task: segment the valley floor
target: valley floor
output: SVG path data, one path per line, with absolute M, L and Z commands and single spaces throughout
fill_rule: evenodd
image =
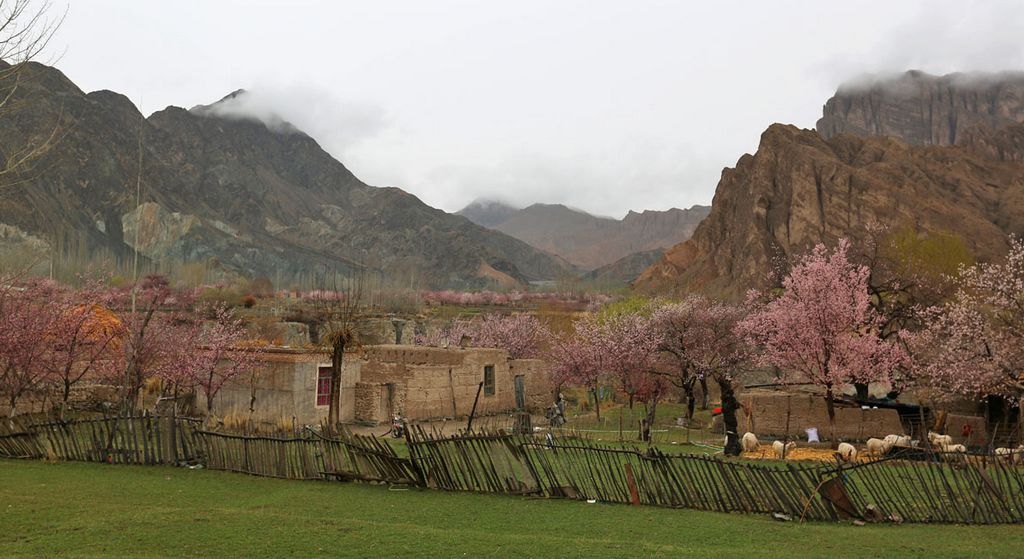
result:
M 783 523 L 764 517 L 497 496 L 400 489 L 374 485 L 271 480 L 230 473 L 162 467 L 109 466 L 98 464 L 0 460 L 0 557 L 458 557 L 703 557 L 1020 557 L 1024 544 L 1024 528 L 1017 526 L 865 526 Z

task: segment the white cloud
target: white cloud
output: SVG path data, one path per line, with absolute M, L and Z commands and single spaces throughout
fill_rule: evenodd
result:
M 238 91 L 216 103 L 198 108 L 193 110 L 207 111 L 221 118 L 250 118 L 260 120 L 270 128 L 279 132 L 288 133 L 293 131 L 293 126 L 319 141 L 324 149 L 339 158 L 344 158 L 351 148 L 382 133 L 389 125 L 382 108 L 373 104 L 341 100 L 327 89 L 308 86 L 291 86 L 259 85 L 249 89 Z

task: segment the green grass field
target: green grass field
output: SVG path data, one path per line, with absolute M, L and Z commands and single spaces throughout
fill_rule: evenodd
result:
M 0 557 L 178 557 L 584 557 L 592 559 L 611 557 L 734 557 L 1022 557 L 1024 529 L 1018 526 L 971 527 L 947 526 L 865 526 L 782 523 L 763 517 L 523 498 L 410 490 L 389 490 L 387 486 L 273 480 L 204 470 L 0 460 Z

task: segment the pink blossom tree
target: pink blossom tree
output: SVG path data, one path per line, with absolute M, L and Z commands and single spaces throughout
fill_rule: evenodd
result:
M 606 356 L 603 350 L 603 334 L 599 323 L 591 316 L 575 321 L 572 332 L 552 336 L 547 351 L 547 359 L 551 367 L 551 373 L 556 386 L 560 387 L 565 384 L 583 386 L 594 397 L 597 420 L 601 420 L 598 389 L 606 374 L 606 370 L 604 365 Z
M 84 379 L 100 377 L 109 367 L 119 349 L 120 321 L 109 308 L 112 302 L 111 292 L 100 281 L 89 280 L 80 288 L 55 290 L 49 304 L 56 316 L 51 332 L 52 343 L 44 356 L 42 364 L 51 380 L 58 385 L 62 400 L 62 414 L 68 405 L 72 388 Z
M 243 319 L 235 315 L 232 310 L 222 304 L 200 309 L 198 315 L 208 317 L 203 321 L 196 321 L 190 341 L 191 349 L 184 357 L 185 376 L 191 380 L 193 384 L 202 390 L 206 401 L 206 409 L 212 414 L 214 400 L 219 391 L 230 381 L 241 374 L 249 372 L 256 366 L 257 356 L 254 345 L 250 342 L 250 336 Z
M 655 311 L 652 320 L 662 335 L 661 350 L 669 355 L 674 366 L 696 377 L 711 379 L 717 383 L 721 393 L 723 418 L 726 432 L 726 455 L 738 455 L 740 451 L 736 413 L 739 407 L 735 396 L 733 382 L 741 375 L 748 360 L 750 347 L 739 333 L 737 327 L 746 314 L 741 307 L 726 304 L 699 296 L 691 296 L 683 301 L 664 306 Z
M 851 264 L 847 256 L 850 244 L 844 238 L 831 253 L 822 243 L 800 259 L 783 281 L 783 293 L 765 303 L 761 294 L 752 293 L 748 300 L 752 312 L 738 326 L 740 333 L 759 349 L 754 361 L 759 365 L 777 367 L 782 371 L 783 379 L 807 380 L 823 388 L 829 419 L 831 441 L 836 445 L 834 398 L 834 390 L 852 383 L 867 383 L 885 380 L 899 367 L 906 363 L 906 355 L 901 345 L 892 339 L 884 340 L 876 334 L 883 318 L 871 305 L 868 292 L 868 268 Z
M 0 307 L 0 393 L 7 395 L 9 407 L 8 416 L 12 418 L 16 415 L 18 402 L 25 394 L 47 382 L 49 370 L 42 364 L 52 341 L 52 330 L 59 318 L 50 302 L 57 290 L 55 283 L 44 281 L 35 281 L 9 288 L 3 297 Z
M 458 347 L 464 336 L 469 336 L 470 346 L 505 349 L 511 359 L 534 358 L 540 356 L 550 335 L 545 324 L 532 315 L 522 313 L 506 314 L 492 313 L 475 320 L 458 320 L 441 329 L 416 336 L 417 345 L 441 347 Z
M 171 288 L 163 276 L 147 276 L 139 285 L 120 292 L 116 306 L 119 321 L 121 349 L 108 372 L 113 381 L 121 386 L 121 412 L 128 414 L 135 410 L 145 380 L 154 376 L 162 378 L 182 378 L 186 376 L 181 358 L 185 351 L 187 336 L 182 336 L 189 321 L 182 314 L 182 309 L 188 302 L 186 295 Z
M 976 398 L 980 396 L 996 395 L 1017 401 L 1024 422 L 1024 240 L 1013 237 L 1009 253 L 1004 261 L 963 268 L 957 280 L 958 288 L 953 298 L 944 305 L 932 307 L 923 312 L 924 329 L 910 336 L 915 374 L 919 385 L 938 400 L 959 397 Z
M 599 322 L 600 329 L 599 338 L 604 349 L 604 363 L 607 370 L 617 382 L 629 400 L 631 410 L 635 400 L 651 393 L 656 387 L 660 388 L 662 384 L 655 379 L 654 368 L 657 350 L 660 342 L 657 331 L 648 317 L 640 313 L 627 313 L 607 317 Z

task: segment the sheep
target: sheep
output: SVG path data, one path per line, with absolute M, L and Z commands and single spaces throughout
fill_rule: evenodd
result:
M 759 445 L 756 435 L 750 432 L 746 432 L 743 436 L 741 440 L 742 448 L 744 452 L 753 452 L 757 450 Z
M 965 453 L 966 449 L 965 445 L 961 444 L 949 444 L 947 445 L 942 445 L 941 448 L 943 452 L 950 453 Z
M 858 452 L 856 448 L 851 444 L 843 442 L 839 444 L 837 449 L 837 453 L 842 460 L 847 461 L 852 461 L 856 460 Z
M 888 453 L 895 443 L 894 440 L 886 440 L 874 438 L 869 438 L 866 443 L 866 449 L 870 454 L 875 455 L 884 454 Z
M 796 443 L 791 441 L 784 444 L 780 441 L 777 440 L 773 442 L 772 447 L 777 457 L 782 458 L 796 447 Z
M 928 432 L 928 438 L 929 442 L 934 446 L 941 448 L 948 445 L 952 445 L 952 437 L 948 435 L 942 435 L 932 432 Z
M 1001 447 L 995 449 L 994 453 L 996 457 L 1003 458 L 1012 463 L 1016 463 L 1016 449 Z
M 882 440 L 888 443 L 894 444 L 894 446 L 899 438 L 899 435 L 891 434 L 885 436 Z
M 910 436 L 905 435 L 897 436 L 894 446 L 903 447 L 910 447 L 914 444 Z

